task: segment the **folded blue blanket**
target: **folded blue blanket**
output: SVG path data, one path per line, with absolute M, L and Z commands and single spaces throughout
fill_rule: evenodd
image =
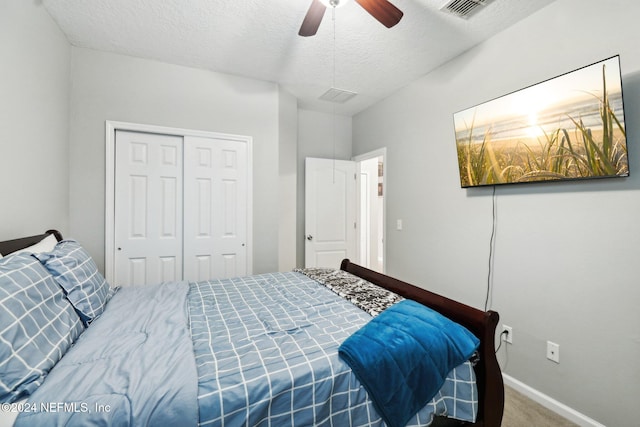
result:
M 479 345 L 479 340 L 465 328 L 423 305 L 411 300 L 405 300 L 388 308 L 343 342 L 339 349 L 339 354 L 352 369 L 356 376 L 366 389 L 376 408 L 389 427 L 404 427 L 413 415 L 432 399 L 442 386 L 448 373 L 454 368 L 470 358 Z

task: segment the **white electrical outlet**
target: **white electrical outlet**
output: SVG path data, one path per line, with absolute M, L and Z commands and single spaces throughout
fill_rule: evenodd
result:
M 502 341 L 506 342 L 510 344 L 513 344 L 513 331 L 512 327 L 503 324 L 502 327 L 501 337 Z
M 559 344 L 554 343 L 550 341 L 547 341 L 547 358 L 552 361 L 559 364 Z

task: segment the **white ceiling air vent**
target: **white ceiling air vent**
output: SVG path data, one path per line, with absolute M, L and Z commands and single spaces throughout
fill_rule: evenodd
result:
M 357 93 L 349 91 L 336 88 L 332 88 L 319 97 L 319 99 L 331 102 L 338 103 L 343 103 L 357 95 Z
M 451 0 L 440 9 L 466 19 L 475 13 L 476 13 L 489 3 L 492 0 Z

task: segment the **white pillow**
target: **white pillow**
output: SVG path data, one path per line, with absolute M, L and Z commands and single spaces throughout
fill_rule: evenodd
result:
M 33 245 L 26 248 L 22 249 L 16 251 L 11 254 L 12 255 L 25 252 L 37 254 L 47 252 L 51 252 L 55 247 L 57 243 L 57 239 L 53 234 L 49 234 L 49 235 L 39 242 Z

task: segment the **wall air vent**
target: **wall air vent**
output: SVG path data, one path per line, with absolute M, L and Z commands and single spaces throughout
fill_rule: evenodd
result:
M 334 88 L 329 89 L 329 90 L 319 97 L 319 99 L 331 102 L 338 103 L 344 103 L 350 99 L 357 95 L 357 93 L 345 90 Z
M 451 0 L 440 9 L 465 19 L 467 19 L 472 15 L 479 11 L 492 0 Z

